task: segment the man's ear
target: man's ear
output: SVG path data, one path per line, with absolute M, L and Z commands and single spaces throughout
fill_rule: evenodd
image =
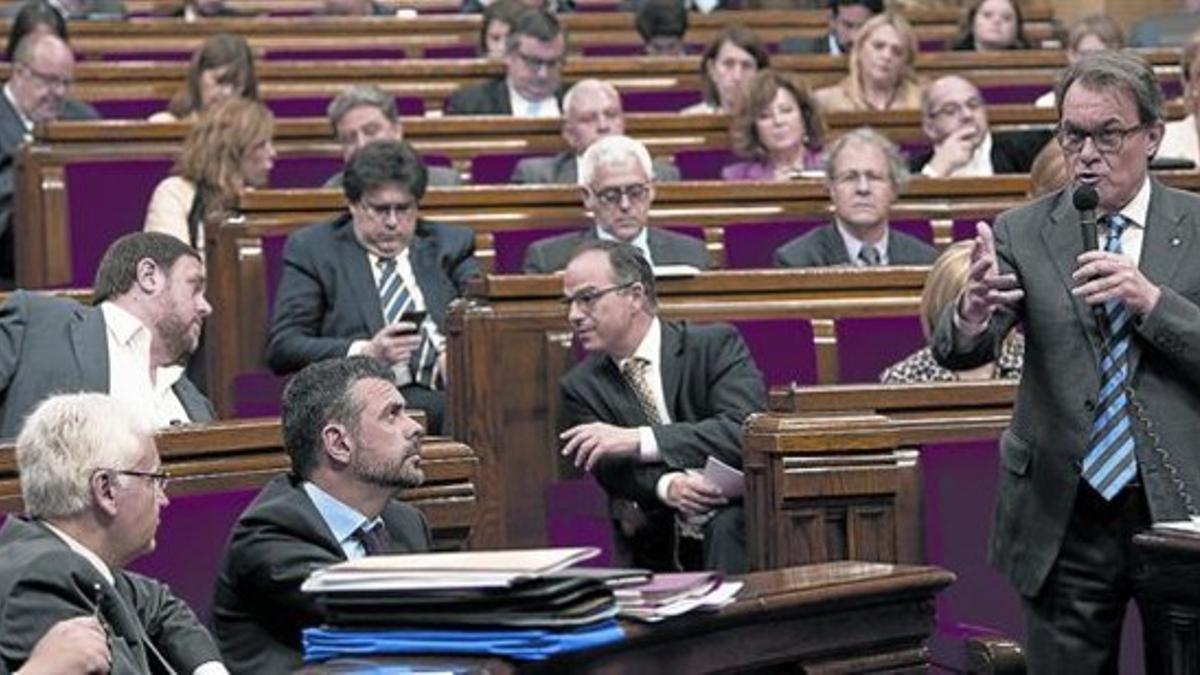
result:
M 322 451 L 332 467 L 338 467 L 347 466 L 350 462 L 352 451 L 352 444 L 348 430 L 343 424 L 336 422 L 329 422 L 321 429 Z
M 137 262 L 135 269 L 135 284 L 142 292 L 148 295 L 153 294 L 162 286 L 165 279 L 165 275 L 163 271 L 155 261 L 149 258 L 143 258 Z
M 117 513 L 116 496 L 116 475 L 109 471 L 100 470 L 94 472 L 90 479 L 89 485 L 92 498 L 98 508 L 110 517 L 114 517 Z
M 594 193 L 589 186 L 581 185 L 578 188 L 584 205 L 586 209 L 591 211 L 596 212 L 595 197 Z
M 1146 130 L 1147 137 L 1149 141 L 1149 145 L 1147 153 L 1147 158 L 1153 158 L 1157 153 L 1165 131 L 1165 126 L 1162 120 L 1148 126 Z

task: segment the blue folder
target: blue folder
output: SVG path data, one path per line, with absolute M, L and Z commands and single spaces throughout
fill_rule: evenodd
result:
M 464 654 L 497 656 L 523 660 L 541 660 L 558 654 L 604 645 L 624 639 L 624 634 L 616 620 L 608 620 L 579 629 L 566 631 L 538 629 L 508 630 L 452 630 L 430 629 L 355 630 L 326 628 L 308 628 L 303 631 L 304 658 L 308 662 L 319 662 L 339 657 L 373 655 L 406 654 Z

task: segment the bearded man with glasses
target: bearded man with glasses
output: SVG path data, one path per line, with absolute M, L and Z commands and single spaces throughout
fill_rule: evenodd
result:
M 715 460 L 741 470 L 742 424 L 751 413 L 765 409 L 765 384 L 738 330 L 727 324 L 696 325 L 658 319 L 654 274 L 643 254 L 626 242 L 586 241 L 573 254 L 562 278 L 567 318 L 578 342 L 590 355 L 561 379 L 561 453 L 581 469 L 593 473 L 609 495 L 619 562 L 660 571 L 703 568 L 731 573 L 747 572 L 743 505 L 738 495 L 725 493 L 704 475 L 706 466 Z
M 703 271 L 711 266 L 711 259 L 702 240 L 648 225 L 655 193 L 653 163 L 647 149 L 642 143 L 622 135 L 607 135 L 593 142 L 579 159 L 579 185 L 584 207 L 591 212 L 595 225 L 584 230 L 548 238 L 534 243 L 526 251 L 522 270 L 528 274 L 557 272 L 565 267 L 573 250 L 584 242 L 600 240 L 618 241 L 634 245 L 652 266 L 673 265 L 688 265 Z
M 1132 538 L 1155 522 L 1184 519 L 1198 511 L 1200 464 L 1193 446 L 1200 423 L 1200 317 L 1200 197 L 1164 186 L 1147 171 L 1163 137 L 1162 94 L 1153 68 L 1131 51 L 1088 55 L 1065 70 L 1056 88 L 1059 118 L 1056 136 L 1064 155 L 1070 186 L 1000 215 L 994 229 L 979 224 L 966 289 L 942 314 L 933 339 L 933 356 L 947 369 L 968 369 L 995 359 L 1008 331 L 1019 321 L 1026 336 L 1025 363 L 1010 428 L 1000 438 L 1000 474 L 989 558 L 1021 594 L 1026 621 L 1026 650 L 1031 673 L 1117 673 L 1121 628 L 1130 598 L 1143 604 L 1151 575 Z M 1155 631 L 1147 631 L 1147 655 L 1167 652 Z M 1150 663 L 1147 673 L 1165 669 Z
M 342 184 L 348 211 L 331 221 L 313 225 L 289 235 L 284 250 L 283 268 L 267 345 L 267 364 L 276 374 L 287 375 L 321 360 L 363 354 L 393 365 L 400 390 L 410 407 L 426 412 L 430 433 L 441 433 L 445 399 L 445 318 L 450 301 L 465 295 L 469 279 L 482 274 L 474 256 L 474 233 L 467 228 L 428 222 L 419 217 L 419 204 L 426 191 L 427 173 L 423 161 L 406 141 L 384 140 L 371 143 L 351 156 Z

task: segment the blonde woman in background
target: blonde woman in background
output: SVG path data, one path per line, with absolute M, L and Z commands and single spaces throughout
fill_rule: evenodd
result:
M 813 97 L 822 112 L 919 109 L 921 101 L 921 85 L 913 67 L 918 48 L 917 38 L 910 24 L 899 14 L 885 13 L 876 16 L 866 22 L 860 30 L 849 59 L 849 75 L 837 84 L 817 90 Z

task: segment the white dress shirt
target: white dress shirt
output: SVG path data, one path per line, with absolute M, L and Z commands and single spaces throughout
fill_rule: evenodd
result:
M 508 89 L 513 116 L 520 117 L 541 117 L 554 118 L 561 117 L 557 98 L 553 95 L 538 101 L 532 101 L 522 96 L 509 81 Z
M 157 367 L 152 380 L 150 372 L 150 350 L 152 338 L 150 330 L 136 317 L 112 302 L 103 302 L 100 307 L 106 324 L 106 343 L 109 366 L 109 394 L 127 405 L 133 410 L 141 412 L 157 428 L 190 421 L 187 412 L 172 388 L 184 375 L 184 366 Z
M 649 264 L 653 267 L 654 263 L 648 244 L 648 232 L 647 228 L 643 227 L 638 234 L 630 241 L 621 243 L 627 243 L 638 249 Z M 617 242 L 621 240 L 619 240 L 609 232 L 596 225 L 596 230 L 597 238 L 601 240 Z
M 858 257 L 865 244 L 838 221 L 835 222 L 836 227 L 844 243 L 851 266 L 865 267 L 866 263 Z M 886 265 L 890 262 L 887 255 L 889 236 L 889 230 L 885 224 L 883 236 L 872 246 L 878 254 L 880 266 Z
M 26 132 L 25 134 L 26 140 L 33 140 L 34 123 L 29 119 L 18 105 L 11 89 L 11 83 L 6 83 L 3 88 L 3 92 L 13 110 L 14 110 L 25 128 Z

